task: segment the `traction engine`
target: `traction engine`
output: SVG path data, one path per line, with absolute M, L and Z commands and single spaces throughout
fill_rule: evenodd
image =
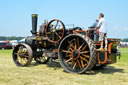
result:
M 107 39 L 108 41 L 108 46 L 107 51 L 97 51 L 96 48 L 97 50 L 100 46 L 100 42 L 98 41 L 94 41 L 90 36 L 89 38 L 89 34 L 88 30 L 83 30 L 79 27 L 70 28 L 70 29 L 65 28 L 65 26 L 62 21 L 58 20 L 59 19 L 54 19 L 47 23 L 45 23 L 41 26 L 40 27 L 39 31 L 37 33 L 37 21 L 38 15 L 36 14 L 32 14 L 32 31 L 31 29 L 32 36 L 27 36 L 25 40 L 25 43 L 19 44 L 14 48 L 13 53 L 13 59 L 14 63 L 18 66 L 29 66 L 33 59 L 38 63 L 42 64 L 46 64 L 49 60 L 50 58 L 53 59 L 59 59 L 59 62 L 66 72 L 75 73 L 83 73 L 94 68 L 103 67 L 107 65 L 108 64 L 116 63 L 117 57 L 117 46 L 119 45 L 120 41 L 119 39 Z

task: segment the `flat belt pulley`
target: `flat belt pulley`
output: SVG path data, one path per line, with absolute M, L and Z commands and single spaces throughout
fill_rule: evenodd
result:
M 64 35 L 65 30 L 65 26 L 64 26 L 63 22 L 57 19 L 54 19 L 52 20 L 47 24 L 45 32 L 46 36 L 47 37 L 49 42 L 56 43 L 58 43 L 61 39 L 62 41 L 62 39 Z

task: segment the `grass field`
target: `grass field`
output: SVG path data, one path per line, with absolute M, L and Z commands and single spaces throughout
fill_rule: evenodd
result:
M 49 62 L 49 63 L 44 65 L 40 65 L 34 64 L 29 67 L 18 67 L 13 63 L 12 56 L 12 50 L 0 50 L 0 85 L 128 85 L 128 48 L 121 48 L 121 50 L 122 56 L 120 61 L 118 60 L 119 61 L 115 64 L 109 65 L 105 68 L 103 69 L 90 71 L 85 74 L 80 75 L 78 74 L 73 74 L 64 72 L 59 63 L 53 62 Z

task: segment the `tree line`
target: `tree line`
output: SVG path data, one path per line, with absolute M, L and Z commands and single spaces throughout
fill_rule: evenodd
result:
M 26 37 L 22 37 L 20 36 L 21 37 L 11 36 L 7 36 L 9 37 L 5 36 L 0 36 L 0 41 L 9 40 L 20 40 Z
M 121 41 L 126 42 L 128 42 L 128 38 L 123 38 L 125 39 L 121 39 Z
M 11 36 L 7 36 L 9 37 L 5 36 L 0 36 L 0 41 L 7 40 L 20 40 L 26 37 L 22 37 L 20 36 L 21 37 Z M 122 42 L 128 42 L 128 38 L 123 38 L 125 39 L 121 39 Z

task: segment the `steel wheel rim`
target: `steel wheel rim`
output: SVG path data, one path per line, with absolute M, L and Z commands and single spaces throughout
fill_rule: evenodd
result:
M 67 41 L 61 44 L 63 45 L 64 43 L 67 44 L 67 48 L 63 48 L 59 48 L 60 53 L 63 53 L 61 54 L 59 55 L 64 55 L 63 57 L 59 57 L 63 64 L 62 66 L 67 67 L 67 69 L 73 72 L 75 72 L 80 73 L 84 71 L 88 65 L 90 58 L 90 50 L 88 45 L 84 39 L 79 37 L 80 36 L 75 36 L 77 37 L 73 37 L 72 39 L 69 38 L 68 40 L 68 38 L 64 41 Z M 78 55 L 75 56 L 73 52 L 76 51 L 78 52 Z M 63 49 L 62 51 L 61 49 Z M 80 40 L 81 39 L 83 40 Z
M 32 50 L 28 47 L 29 46 L 25 44 L 21 44 L 19 45 L 14 49 L 13 54 L 13 59 L 16 64 L 16 65 L 21 66 L 27 66 L 32 60 Z

